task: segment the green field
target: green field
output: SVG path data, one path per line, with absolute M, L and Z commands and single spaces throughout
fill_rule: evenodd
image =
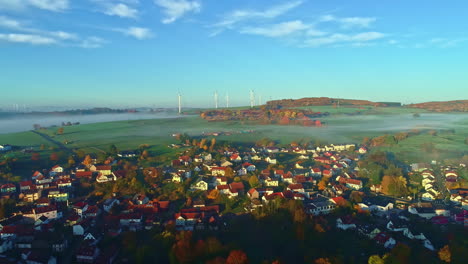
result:
M 468 134 L 468 115 L 458 114 L 422 114 L 420 118 L 415 118 L 405 108 L 375 108 L 371 111 L 380 111 L 384 109 L 389 114 L 371 115 L 333 115 L 320 119 L 326 124 L 322 127 L 281 126 L 275 125 L 258 125 L 240 122 L 211 122 L 204 120 L 197 116 L 189 116 L 177 118 L 123 121 L 88 124 L 66 127 L 63 135 L 56 135 L 57 128 L 40 131 L 50 136 L 54 141 L 62 143 L 66 141 L 71 142 L 65 146 L 72 150 L 79 150 L 89 153 L 100 153 L 108 151 L 111 144 L 116 145 L 119 150 L 135 150 L 142 144 L 148 144 L 152 153 L 159 155 L 174 155 L 182 150 L 166 147 L 172 143 L 179 143 L 171 134 L 176 133 L 186 133 L 192 136 L 200 136 L 205 132 L 232 132 L 232 135 L 219 136 L 217 141 L 224 141 L 246 143 L 253 143 L 263 138 L 270 138 L 281 144 L 287 144 L 293 141 L 305 140 L 310 142 L 333 143 L 360 143 L 364 137 L 372 137 L 415 129 L 429 130 L 455 129 L 455 133 L 440 133 L 436 136 L 432 136 L 426 133 L 411 137 L 394 146 L 380 149 L 394 152 L 408 160 L 415 161 L 431 158 L 435 159 L 444 156 L 451 157 L 461 155 L 468 147 L 463 143 Z M 40 144 L 46 144 L 44 155 L 49 155 L 50 147 L 57 147 L 32 132 L 20 132 L 22 133 L 0 134 L 0 143 L 27 147 L 31 146 L 38 151 Z M 423 143 L 432 142 L 439 155 L 425 153 L 422 148 Z M 252 129 L 254 133 L 242 133 Z

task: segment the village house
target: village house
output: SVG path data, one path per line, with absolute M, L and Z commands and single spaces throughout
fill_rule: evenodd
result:
M 96 181 L 99 183 L 103 183 L 107 182 L 116 181 L 117 179 L 117 178 L 112 172 L 109 174 L 104 174 L 100 172 L 96 178 Z M 106 171 L 105 171 L 106 173 L 108 172 Z
M 246 168 L 247 172 L 255 172 L 256 168 L 256 166 L 250 163 L 246 162 L 241 165 L 245 168 Z
M 33 208 L 32 211 L 23 213 L 23 217 L 29 219 L 33 220 L 34 222 L 36 221 L 43 216 L 50 220 L 53 219 L 61 218 L 62 216 L 61 212 L 58 212 L 56 207 L 54 206 L 43 206 L 45 207 L 41 207 Z
M 315 215 L 326 214 L 330 213 L 334 208 L 335 210 L 336 205 L 334 202 L 326 198 L 316 198 L 306 205 L 307 211 L 311 214 Z
M 17 189 L 15 185 L 11 183 L 6 183 L 8 184 L 3 184 L 0 188 L 0 190 L 2 194 L 15 193 Z
M 379 244 L 389 249 L 393 248 L 396 244 L 396 240 L 389 235 L 388 233 L 382 232 L 378 234 L 373 238 L 378 244 Z
M 111 166 L 107 165 L 101 165 L 99 166 L 95 166 L 95 171 L 101 174 L 102 175 L 107 176 L 112 174 Z
M 359 190 L 362 189 L 363 185 L 361 180 L 345 178 L 345 177 L 338 176 L 337 179 L 338 182 L 345 185 L 347 187 L 355 190 Z
M 268 156 L 269 157 L 265 158 L 265 161 L 269 163 L 270 164 L 277 164 L 277 159 L 273 158 L 272 158 Z
M 50 189 L 47 196 L 49 199 L 54 200 L 58 202 L 64 202 L 68 201 L 69 196 L 68 192 L 62 191 L 63 190 L 54 189 Z
M 300 193 L 304 193 L 304 188 L 302 184 L 298 183 L 296 184 L 289 184 L 287 188 L 287 190 L 294 192 Z
M 275 179 L 273 179 L 269 177 L 267 177 L 264 181 L 265 186 L 270 187 L 277 187 L 279 185 L 279 181 Z
M 191 190 L 194 191 L 198 190 L 201 191 L 207 191 L 208 189 L 208 183 L 205 181 L 201 179 L 197 180 L 193 185 L 192 183 Z
M 230 156 L 230 160 L 237 163 L 240 162 L 242 162 L 242 159 L 239 154 L 233 154 Z
M 213 167 L 212 169 L 211 167 L 211 172 L 212 176 L 225 176 L 227 167 Z
M 31 189 L 33 190 L 27 190 L 22 192 L 19 197 L 22 199 L 27 202 L 33 202 L 37 200 L 41 197 L 41 190 L 35 189 Z
M 0 152 L 6 152 L 12 150 L 12 146 L 7 144 L 3 144 L 5 145 L 0 145 Z
M 353 229 L 357 228 L 356 227 L 356 225 L 354 222 L 351 217 L 341 217 L 336 220 L 336 224 L 337 228 L 344 230 Z

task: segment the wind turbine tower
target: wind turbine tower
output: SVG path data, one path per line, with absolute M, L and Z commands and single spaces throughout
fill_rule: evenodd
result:
M 218 109 L 218 93 L 219 92 L 215 91 L 214 96 L 215 104 L 215 108 Z
M 227 92 L 226 97 L 226 108 L 229 108 L 229 95 Z
M 181 102 L 181 95 L 179 91 L 178 96 L 178 113 L 181 114 L 182 107 Z
M 255 103 L 255 99 L 253 90 L 250 90 L 250 102 L 251 108 L 253 108 Z

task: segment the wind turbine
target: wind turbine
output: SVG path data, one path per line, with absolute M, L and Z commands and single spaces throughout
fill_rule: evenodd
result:
M 218 109 L 218 93 L 219 92 L 215 91 L 214 96 L 215 104 L 215 108 Z
M 229 95 L 230 94 L 226 93 L 226 108 L 229 108 Z
M 178 97 L 178 112 L 180 115 L 182 111 L 181 98 L 182 97 L 179 90 Z
M 255 99 L 253 90 L 250 90 L 250 102 L 251 108 L 253 108 L 255 103 Z

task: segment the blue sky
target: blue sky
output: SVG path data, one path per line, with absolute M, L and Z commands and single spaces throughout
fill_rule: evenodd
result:
M 178 90 L 183 96 L 184 106 L 213 106 L 213 93 L 218 90 L 221 106 L 227 93 L 232 105 L 248 105 L 249 91 L 253 89 L 257 100 L 323 96 L 387 101 L 416 102 L 442 100 L 468 99 L 468 2 L 464 0 L 441 1 L 435 0 L 326 0 L 78 0 L 0 0 L 0 94 L 3 105 L 13 104 L 74 106 L 174 106 Z

